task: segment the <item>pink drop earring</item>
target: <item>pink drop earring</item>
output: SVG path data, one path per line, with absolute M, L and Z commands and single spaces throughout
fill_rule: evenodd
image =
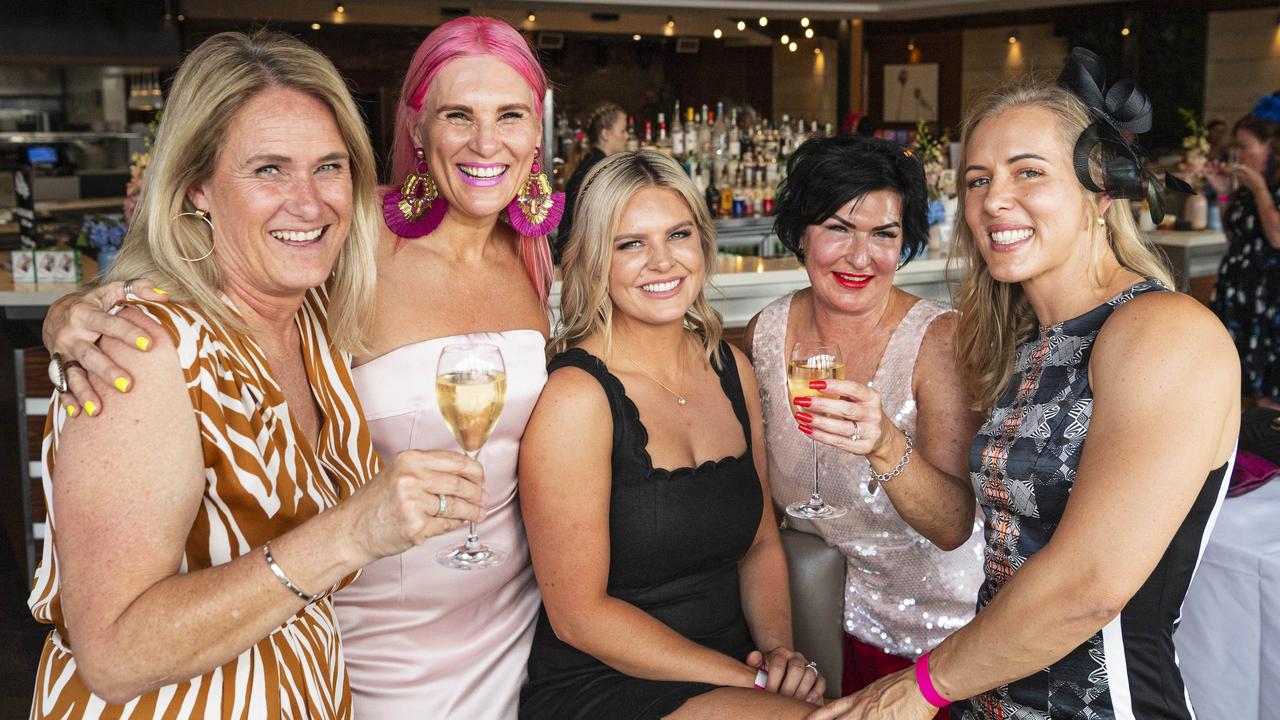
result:
M 564 213 L 565 197 L 564 193 L 553 193 L 551 185 L 540 165 L 541 151 L 540 146 L 535 149 L 535 156 L 529 174 L 515 197 L 507 206 L 509 222 L 523 237 L 544 237 L 558 227 Z
M 438 187 L 434 180 L 429 176 L 423 148 L 415 147 L 415 156 L 417 163 L 416 172 L 410 172 L 403 182 L 400 190 L 387 193 L 383 200 L 383 213 L 386 224 L 397 236 L 405 238 L 416 238 L 428 235 L 440 225 L 447 209 L 448 203 L 439 193 Z

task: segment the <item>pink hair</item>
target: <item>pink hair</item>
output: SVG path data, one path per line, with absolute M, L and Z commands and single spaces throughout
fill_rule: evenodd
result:
M 548 86 L 546 75 L 524 37 L 511 25 L 499 19 L 467 16 L 455 19 L 435 28 L 420 45 L 410 63 L 397 107 L 391 161 L 393 182 L 397 182 L 415 168 L 413 130 L 417 122 L 431 82 L 446 65 L 459 58 L 489 55 L 502 60 L 522 77 L 533 91 L 535 112 L 540 118 L 543 110 L 543 97 Z M 528 237 L 521 235 L 518 244 L 519 255 L 544 307 L 547 303 L 553 275 L 553 266 L 546 236 Z

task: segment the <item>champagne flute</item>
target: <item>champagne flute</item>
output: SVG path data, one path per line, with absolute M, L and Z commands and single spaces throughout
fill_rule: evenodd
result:
M 469 457 L 478 460 L 480 451 L 492 432 L 503 409 L 506 386 L 505 366 L 499 348 L 489 344 L 453 344 L 445 347 L 440 354 L 436 374 L 436 396 L 439 410 L 455 439 Z M 441 564 L 454 569 L 473 570 L 499 566 L 510 556 L 506 549 L 481 543 L 478 537 L 476 523 L 472 520 L 465 544 L 440 551 L 436 557 Z
M 1228 148 L 1227 153 L 1226 167 L 1229 181 L 1229 189 L 1230 193 L 1234 193 L 1238 190 L 1239 184 L 1239 180 L 1237 172 L 1240 162 L 1240 155 L 1238 147 L 1233 144 Z
M 788 388 L 792 402 L 796 397 L 821 396 L 820 392 L 809 387 L 811 380 L 844 379 L 845 365 L 840 349 L 835 346 L 798 342 L 792 349 L 788 365 Z M 815 440 L 810 436 L 811 447 L 813 454 L 813 492 L 808 500 L 791 504 L 786 507 L 786 513 L 792 517 L 811 520 L 838 518 L 846 514 L 847 508 L 828 504 L 820 496 L 818 486 L 819 469 L 818 464 L 818 448 Z

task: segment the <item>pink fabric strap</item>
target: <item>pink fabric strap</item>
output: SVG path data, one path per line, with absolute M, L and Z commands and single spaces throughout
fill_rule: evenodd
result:
M 930 652 L 926 652 L 915 662 L 915 675 L 918 687 L 925 700 L 935 707 L 940 708 L 946 707 L 952 703 L 940 695 L 934 687 L 929 672 L 929 660 Z

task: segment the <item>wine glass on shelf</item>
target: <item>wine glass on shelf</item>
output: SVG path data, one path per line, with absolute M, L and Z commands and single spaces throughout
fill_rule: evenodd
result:
M 837 346 L 798 342 L 792 349 L 788 364 L 788 388 L 791 399 L 802 397 L 822 396 L 820 392 L 809 387 L 812 380 L 845 379 L 845 364 L 840 350 Z M 786 508 L 786 513 L 795 518 L 813 520 L 838 518 L 846 514 L 847 508 L 828 504 L 820 497 L 818 485 L 819 471 L 818 449 L 815 439 L 809 437 L 813 454 L 813 489 L 809 500 L 790 504 Z
M 436 376 L 436 397 L 440 412 L 456 440 L 469 457 L 478 460 L 480 452 L 495 426 L 504 406 L 506 375 L 503 359 L 498 347 L 488 344 L 451 344 L 442 349 L 438 362 Z M 454 569 L 473 570 L 499 566 L 509 557 L 509 550 L 479 542 L 476 523 L 472 520 L 465 544 L 439 551 L 436 557 L 441 564 Z

